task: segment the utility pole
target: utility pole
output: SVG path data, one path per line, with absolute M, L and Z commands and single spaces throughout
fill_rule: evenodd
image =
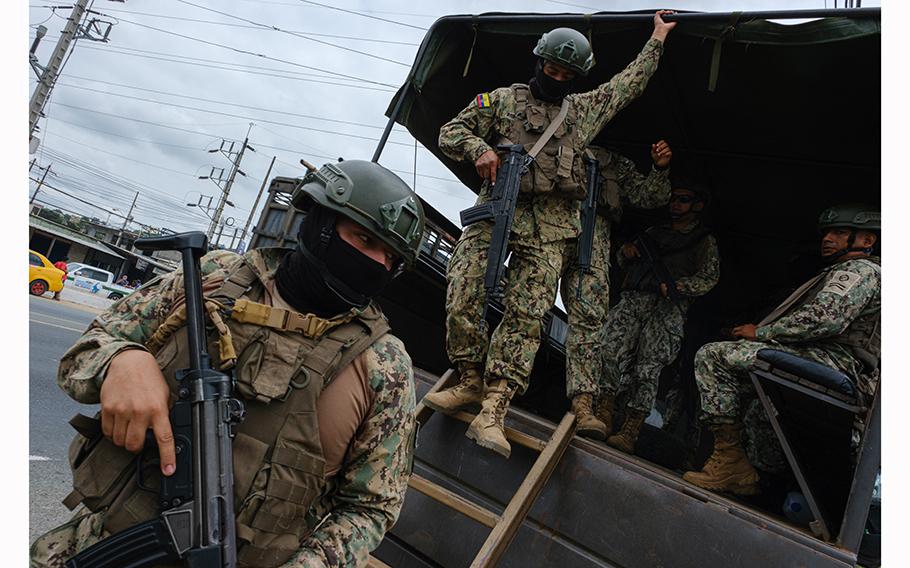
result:
M 261 185 L 259 192 L 243 229 L 241 237 L 241 243 L 245 242 L 247 237 L 247 233 L 258 205 L 268 181 L 271 170 L 276 160 L 276 156 L 273 156 L 269 167 Z
M 236 154 L 229 176 L 219 198 L 209 229 L 206 236 L 211 240 L 220 220 L 223 210 L 238 171 L 241 175 L 246 175 L 239 168 L 243 156 L 246 149 L 249 148 L 254 151 L 256 151 L 248 145 L 249 134 L 254 123 L 250 123 L 247 135 L 242 144 L 240 150 Z M 224 141 L 222 141 L 222 147 L 218 150 L 230 157 L 233 153 L 233 141 L 227 152 L 224 152 Z M 220 187 L 220 177 L 215 183 Z
M 115 246 L 119 246 L 121 240 L 128 221 L 130 221 L 132 212 L 136 204 L 138 198 L 139 192 L 137 191 L 135 195 L 130 208 L 125 218 L 122 226 L 118 233 L 117 238 L 114 243 Z
M 45 169 L 44 167 L 44 172 L 30 200 L 30 204 L 33 203 L 37 195 L 37 194 L 44 182 L 46 177 L 50 171 L 52 164 L 49 164 Z M 32 164 L 33 166 L 35 162 L 33 160 Z

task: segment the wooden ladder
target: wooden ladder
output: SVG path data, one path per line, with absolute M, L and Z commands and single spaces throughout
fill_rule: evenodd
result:
M 502 557 L 568 446 L 575 433 L 576 422 L 574 413 L 566 413 L 549 440 L 545 441 L 510 428 L 505 428 L 505 435 L 510 442 L 538 451 L 539 455 L 520 486 L 500 516 L 415 473 L 410 478 L 409 487 L 443 504 L 492 529 L 488 537 L 471 564 L 471 568 L 493 568 Z M 426 394 L 437 392 L 451 386 L 457 378 L 456 372 L 450 368 Z M 421 401 L 416 408 L 417 423 L 423 425 L 434 412 Z M 450 416 L 469 424 L 475 416 L 465 411 Z

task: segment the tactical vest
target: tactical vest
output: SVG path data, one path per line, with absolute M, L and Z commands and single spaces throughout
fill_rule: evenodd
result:
M 698 258 L 700 245 L 710 233 L 705 227 L 697 227 L 687 233 L 675 231 L 668 225 L 650 227 L 645 231 L 654 241 L 658 247 L 662 262 L 674 280 L 694 275 L 698 270 Z M 649 264 L 642 259 L 638 259 L 635 263 L 629 266 L 621 288 L 625 290 L 637 290 L 653 292 L 658 292 L 659 288 L 657 280 Z
M 848 346 L 856 359 L 863 363 L 866 373 L 877 372 L 881 357 L 880 326 L 881 309 L 880 304 L 869 307 L 859 314 L 841 334 L 832 338 L 833 342 L 843 345 Z M 876 257 L 861 259 L 874 266 L 876 270 L 880 275 L 880 258 Z M 836 270 L 837 264 L 830 269 Z
M 576 127 L 577 115 L 575 105 L 570 103 L 567 116 L 537 156 L 528 173 L 521 178 L 520 192 L 534 194 L 559 192 L 575 200 L 583 200 L 585 193 L 585 171 L 582 157 L 584 149 L 578 136 Z M 516 105 L 515 114 L 508 129 L 512 143 L 524 145 L 529 151 L 559 112 L 561 106 L 537 101 L 533 96 L 528 86 L 524 84 L 512 84 L 511 88 Z
M 227 306 L 244 307 L 247 316 L 226 318 L 237 360 L 234 367 L 235 395 L 244 399 L 246 417 L 238 427 L 233 443 L 234 493 L 239 567 L 278 567 L 294 556 L 308 532 L 307 511 L 325 491 L 324 461 L 315 406 L 325 384 L 390 329 L 379 308 L 371 305 L 366 311 L 319 334 L 285 330 L 282 322 L 268 321 L 271 313 L 290 314 L 277 319 L 305 320 L 309 317 L 249 302 L 257 302 L 264 297 L 264 287 L 250 266 L 243 260 L 215 291 L 205 296 Z M 114 445 L 83 419 L 75 425 L 80 432 L 70 446 L 70 461 L 73 468 L 74 492 L 63 502 L 72 509 L 81 500 L 92 512 L 108 507 L 103 529 L 113 534 L 158 514 L 158 461 L 143 467 L 143 487 L 139 487 L 135 455 Z M 174 371 L 189 367 L 185 326 L 178 328 L 154 354 L 174 393 Z M 219 365 L 218 332 L 207 327 L 209 349 L 215 368 Z

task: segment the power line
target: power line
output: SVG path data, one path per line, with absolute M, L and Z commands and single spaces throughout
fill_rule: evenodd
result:
M 112 136 L 114 136 L 128 140 L 147 143 L 157 145 L 172 147 L 181 149 L 196 150 L 202 152 L 207 152 L 207 151 L 196 146 L 191 146 L 175 144 L 126 136 L 121 134 L 84 125 L 79 123 L 56 117 L 54 121 L 64 122 L 83 129 L 90 130 Z M 212 138 L 217 138 L 214 134 Z
M 176 108 L 184 109 L 253 121 L 258 123 L 261 122 L 304 130 L 329 134 L 370 141 L 377 141 L 380 139 L 354 134 L 316 128 L 260 118 L 241 115 L 191 106 L 165 102 L 128 95 L 109 92 L 92 88 L 69 85 L 70 88 L 75 88 L 108 95 L 158 104 Z M 389 140 L 389 144 L 411 147 L 410 143 L 399 142 Z M 83 108 L 82 110 L 104 114 L 110 114 Z
M 109 12 L 116 12 L 172 20 L 249 29 L 256 29 L 263 30 L 262 25 L 247 25 L 185 17 L 161 14 L 158 14 L 111 8 L 104 8 Z M 322 33 L 300 30 L 289 30 L 288 33 L 296 33 L 320 37 L 327 37 L 335 39 L 342 39 L 374 43 L 418 47 L 419 43 L 352 36 Z M 30 7 L 60 8 L 69 7 L 69 5 L 62 5 L 54 7 L 50 6 L 39 6 L 31 5 Z
M 246 22 L 267 30 L 288 34 L 303 39 L 361 55 L 379 60 L 407 67 L 411 67 L 407 63 L 365 52 L 310 37 L 307 35 L 282 29 L 276 26 L 268 24 L 264 24 L 232 14 L 196 4 L 185 0 L 175 0 L 178 2 L 231 18 Z
M 242 108 L 292 116 L 309 119 L 361 127 L 379 130 L 383 130 L 384 126 L 366 124 L 358 122 L 327 118 L 281 110 L 276 110 L 244 104 L 228 102 L 182 94 L 146 88 L 125 84 L 84 77 L 73 75 L 68 76 L 72 78 L 147 92 L 198 101 Z M 91 90 L 89 87 L 62 83 L 57 83 L 65 86 L 82 89 Z M 98 91 L 100 92 L 117 96 L 117 93 L 111 93 L 107 91 Z
M 392 84 L 375 81 L 355 76 L 332 71 L 270 56 L 215 42 L 162 29 L 121 18 L 116 18 L 118 21 L 132 24 L 137 26 L 193 41 L 243 54 L 274 61 L 298 67 L 310 69 L 344 78 L 353 79 L 372 84 L 394 88 L 398 87 Z M 115 18 L 107 14 L 100 14 L 108 17 Z
M 404 16 L 427 18 L 437 19 L 438 16 L 430 14 L 425 14 L 400 12 L 369 10 L 364 10 L 361 12 L 372 14 L 380 14 Z M 268 4 L 292 6 L 299 6 L 299 3 L 287 2 L 280 2 L 272 0 L 241 0 L 248 2 L 254 2 L 258 4 Z
M 83 147 L 108 154 L 123 159 L 147 166 L 167 171 L 192 178 L 196 178 L 198 176 L 184 172 L 145 162 L 119 154 L 91 146 L 81 141 L 58 134 L 55 133 L 54 136 L 76 143 Z
M 323 4 L 309 0 L 297 0 L 303 3 L 317 6 L 328 9 L 339 11 L 372 19 L 420 30 L 425 31 L 428 29 L 426 28 L 394 20 L 373 16 L 367 13 L 350 10 L 333 6 Z
M 303 78 L 310 77 L 330 78 L 340 81 L 348 81 L 363 82 L 359 79 L 348 79 L 341 77 L 331 77 L 324 75 L 277 69 L 213 60 L 145 50 L 121 46 L 112 46 L 108 45 L 104 47 L 91 45 L 84 45 L 83 49 L 98 50 L 110 54 L 129 56 L 207 68 L 237 72 L 300 81 L 389 93 L 394 93 L 397 89 L 371 86 L 352 83 L 345 83 Z M 215 63 L 218 65 L 207 65 L 196 61 Z M 141 54 L 156 54 L 162 56 L 145 55 Z M 174 58 L 187 59 L 183 61 Z M 290 76 L 287 74 L 300 76 Z

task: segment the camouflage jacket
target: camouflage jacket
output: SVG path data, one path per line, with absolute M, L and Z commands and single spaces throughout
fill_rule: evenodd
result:
M 576 146 L 582 148 L 588 145 L 600 131 L 615 115 L 643 92 L 649 79 L 655 72 L 664 47 L 660 40 L 650 39 L 636 59 L 622 71 L 592 91 L 566 96 L 576 113 L 576 123 L 574 131 Z M 450 121 L 441 127 L 438 141 L 440 150 L 449 157 L 458 161 L 475 161 L 502 137 L 509 137 L 507 130 L 515 115 L 516 104 L 512 87 L 503 87 L 489 93 L 489 103 L 482 106 L 475 100 Z M 518 199 L 512 230 L 520 237 L 532 237 L 546 242 L 578 236 L 580 229 L 579 213 L 580 202 L 555 194 L 523 195 Z M 485 182 L 478 196 L 478 204 L 489 200 L 490 184 Z M 557 108 L 557 104 L 541 103 Z
M 349 446 L 342 469 L 328 481 L 328 489 L 308 512 L 307 523 L 314 531 L 304 541 L 298 554 L 284 565 L 288 568 L 319 566 L 363 566 L 384 535 L 397 519 L 407 487 L 412 457 L 415 399 L 411 361 L 401 341 L 387 333 L 361 355 L 375 393 L 374 405 Z M 58 372 L 58 385 L 75 400 L 89 404 L 100 402 L 100 389 L 111 359 L 125 349 L 145 349 L 144 343 L 164 320 L 176 300 L 183 295 L 182 271 L 177 271 L 153 280 L 96 317 L 82 337 L 62 357 Z M 279 249 L 252 250 L 243 256 L 252 266 L 264 283 L 272 281 L 282 255 Z M 201 264 L 204 279 L 223 277 L 239 259 L 239 254 L 217 250 L 203 257 Z
M 659 170 L 652 166 L 647 175 L 640 173 L 633 161 L 619 153 L 596 147 L 590 147 L 602 165 L 601 174 L 604 179 L 604 185 L 598 199 L 598 212 L 601 216 L 611 213 L 617 218 L 621 213 L 622 208 L 625 204 L 644 209 L 650 209 L 666 205 L 671 195 L 671 185 L 669 179 L 670 169 Z M 615 183 L 617 195 L 613 196 L 608 186 Z
M 838 361 L 839 367 L 856 377 L 864 374 L 862 365 L 856 359 L 850 347 L 842 341 L 859 327 L 866 328 L 872 341 L 878 343 L 878 324 L 881 308 L 881 273 L 877 258 L 867 259 L 850 259 L 825 268 L 814 283 L 788 307 L 786 301 L 777 311 L 783 309 L 780 315 L 767 317 L 756 331 L 756 338 L 761 341 L 776 341 L 782 343 L 803 343 L 822 348 Z M 880 344 L 868 346 L 875 356 L 879 355 Z

